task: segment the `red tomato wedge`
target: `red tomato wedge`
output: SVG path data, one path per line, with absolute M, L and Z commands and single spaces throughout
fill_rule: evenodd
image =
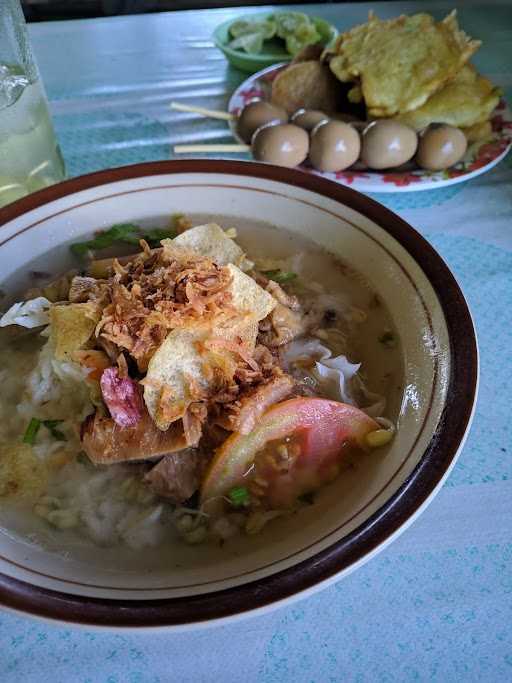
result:
M 370 432 L 379 429 L 379 424 L 355 407 L 338 402 L 316 398 L 295 398 L 277 404 L 264 413 L 255 429 L 248 435 L 233 433 L 218 450 L 206 473 L 201 486 L 201 502 L 224 496 L 233 488 L 239 486 L 248 486 L 251 491 L 257 490 L 271 507 L 288 507 L 301 494 L 312 491 L 338 476 L 340 459 L 348 450 L 364 448 L 364 436 Z

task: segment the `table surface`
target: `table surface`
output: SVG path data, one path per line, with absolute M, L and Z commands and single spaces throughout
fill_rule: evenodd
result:
M 130 683 L 236 681 L 323 683 L 329 681 L 512 681 L 512 437 L 509 402 L 512 365 L 512 155 L 490 172 L 464 184 L 426 192 L 377 196 L 425 235 L 442 254 L 460 281 L 475 317 L 481 352 L 481 384 L 476 416 L 464 451 L 440 494 L 417 522 L 376 558 L 344 580 L 314 596 L 278 610 L 231 625 L 185 633 L 129 633 L 71 629 L 8 614 L 0 613 L 0 680 L 4 683 L 26 681 Z M 210 39 L 213 28 L 219 23 L 249 10 L 208 10 L 32 25 L 30 30 L 70 175 L 141 161 L 169 158 L 171 145 L 181 141 L 230 141 L 225 124 L 169 110 L 169 101 L 178 100 L 221 109 L 244 75 L 229 67 Z M 456 5 L 463 28 L 484 42 L 475 60 L 477 67 L 499 84 L 512 102 L 512 14 L 510 2 L 421 2 L 421 7 L 440 17 Z M 305 6 L 343 29 L 365 20 L 370 4 Z M 419 10 L 419 2 L 379 2 L 376 8 L 382 18 Z

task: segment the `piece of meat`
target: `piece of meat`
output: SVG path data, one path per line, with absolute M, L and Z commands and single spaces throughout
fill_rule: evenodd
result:
M 94 464 L 113 464 L 121 462 L 146 460 L 182 450 L 187 446 L 181 422 L 174 423 L 167 431 L 162 431 L 157 428 L 148 413 L 144 411 L 141 418 L 135 427 L 129 428 L 122 428 L 117 425 L 112 418 L 102 416 L 97 412 L 87 417 L 82 425 L 81 436 L 83 450 Z
M 183 503 L 192 496 L 199 486 L 201 470 L 201 458 L 197 449 L 187 448 L 187 449 L 167 455 L 145 475 L 144 480 L 155 493 L 172 501 L 177 504 Z
M 176 215 L 174 220 L 175 224 L 175 228 L 178 235 L 179 235 L 193 227 L 192 221 L 185 216 L 181 215 Z
M 301 307 L 298 299 L 296 296 L 287 294 L 279 284 L 273 280 L 269 280 L 266 289 L 278 302 L 293 311 L 299 311 Z
M 270 318 L 273 328 L 273 332 L 268 341 L 268 346 L 280 346 L 290 342 L 297 337 L 304 333 L 304 327 L 301 315 L 282 304 L 278 303 L 270 314 Z
M 231 408 L 230 413 L 227 412 L 219 418 L 218 423 L 223 427 L 232 431 L 237 431 L 243 434 L 248 434 L 253 430 L 262 414 L 271 406 L 287 398 L 293 391 L 295 384 L 294 378 L 284 374 L 273 378 L 265 384 L 261 384 L 239 398 Z
M 343 103 L 342 90 L 340 84 L 328 66 L 316 60 L 306 60 L 291 65 L 278 72 L 272 83 L 270 100 L 272 104 L 283 107 L 290 115 L 300 108 L 319 110 L 329 114 L 339 111 Z
M 45 285 L 38 287 L 29 289 L 26 293 L 24 298 L 28 300 L 42 296 L 46 298 L 53 303 L 68 300 L 69 298 L 68 294 L 71 282 L 76 274 L 77 270 L 71 270 L 58 278 Z
M 201 440 L 201 448 L 203 453 L 202 464 L 203 469 L 205 469 L 215 450 L 222 445 L 225 440 L 230 436 L 229 431 L 222 427 L 213 420 L 209 420 L 204 427 L 203 434 Z
M 142 398 L 139 386 L 134 380 L 129 377 L 121 377 L 117 367 L 109 367 L 103 371 L 100 381 L 100 385 L 103 399 L 115 423 L 122 428 L 133 427 L 140 421 L 144 410 Z
M 96 278 L 84 276 L 75 276 L 71 281 L 68 296 L 69 301 L 75 303 L 80 303 L 92 300 L 96 300 L 101 297 L 101 288 Z

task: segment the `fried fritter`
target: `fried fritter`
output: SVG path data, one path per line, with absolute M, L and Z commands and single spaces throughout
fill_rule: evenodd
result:
M 339 107 L 342 91 L 341 85 L 334 77 L 328 67 L 317 61 L 311 60 L 293 64 L 280 72 L 273 82 L 271 98 L 272 103 L 285 108 L 287 112 L 291 114 L 300 108 L 320 110 L 328 113 L 336 111 Z
M 348 98 L 352 101 L 358 101 L 362 94 L 370 117 L 388 117 L 413 110 L 423 105 L 429 97 L 455 76 L 480 45 L 480 41 L 472 40 L 458 28 L 455 10 L 441 22 L 436 23 L 430 15 L 423 13 L 382 21 L 371 14 L 368 22 L 339 36 L 336 46 L 337 55 L 331 58 L 329 66 L 338 79 L 344 82 L 355 82 L 354 91 Z
M 319 61 L 324 51 L 323 45 L 317 43 L 312 45 L 307 45 L 294 56 L 291 62 L 293 64 L 300 63 L 306 61 Z
M 473 66 L 469 64 L 464 66 L 454 79 L 433 95 L 419 108 L 396 117 L 396 118 L 419 131 L 431 123 L 444 123 L 459 127 L 469 127 L 487 120 L 499 101 L 500 89 L 496 87 L 487 79 L 479 75 Z
M 482 141 L 487 139 L 491 137 L 493 133 L 492 125 L 490 121 L 484 121 L 484 122 L 475 124 L 471 126 L 467 127 L 462 127 L 461 129 L 465 135 L 469 144 Z

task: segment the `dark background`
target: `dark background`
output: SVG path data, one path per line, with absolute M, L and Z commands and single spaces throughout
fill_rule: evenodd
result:
M 134 14 L 146 12 L 151 12 L 192 9 L 272 4 L 276 5 L 293 3 L 300 4 L 302 0 L 271 0 L 264 2 L 260 0 L 21 0 L 27 21 L 40 21 L 107 16 L 112 16 L 122 14 Z M 304 2 L 319 4 L 326 4 L 326 0 L 304 0 Z

